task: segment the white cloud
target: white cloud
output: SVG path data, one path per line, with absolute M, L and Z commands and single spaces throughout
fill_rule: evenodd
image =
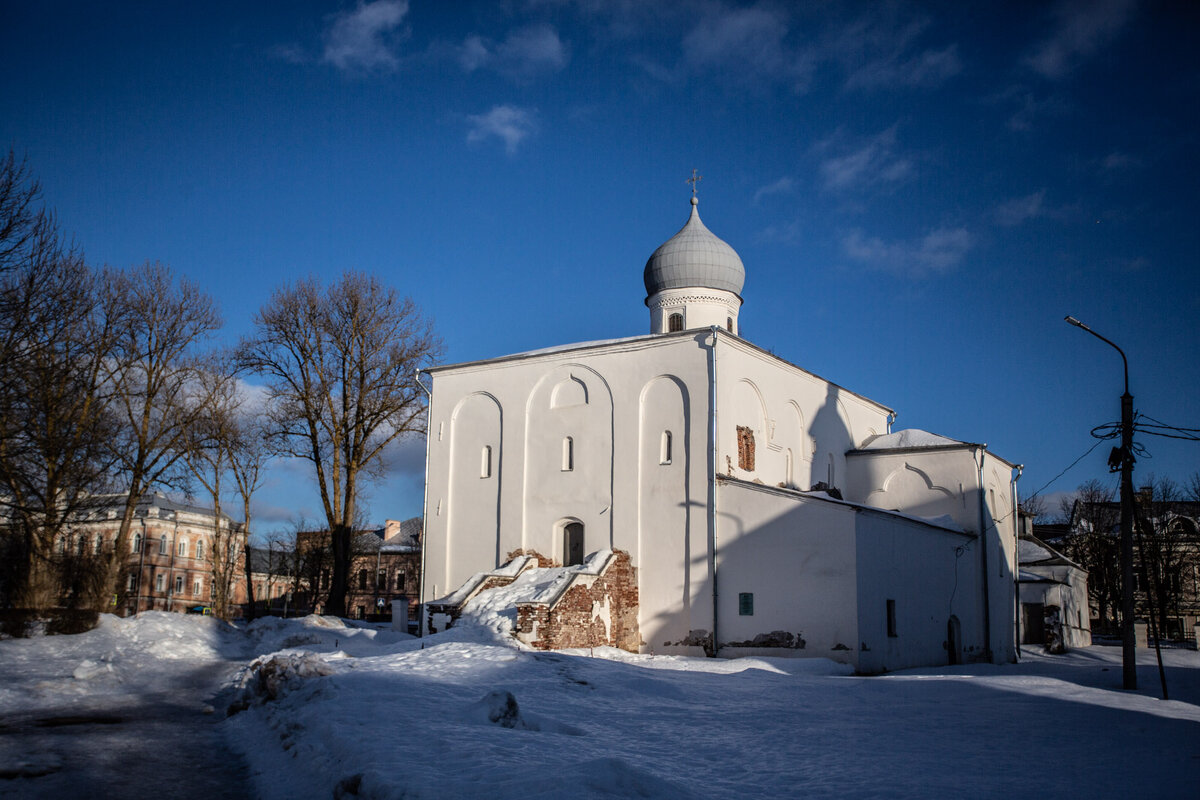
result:
M 546 24 L 526 26 L 512 32 L 500 43 L 490 42 L 477 35 L 470 35 L 459 49 L 459 63 L 466 72 L 487 67 L 513 77 L 525 78 L 544 73 L 559 71 L 565 67 L 569 59 L 569 53 L 553 27 Z
M 731 8 L 719 7 L 704 16 L 685 36 L 682 43 L 684 62 L 694 70 L 714 69 L 726 75 L 749 79 L 767 78 L 791 80 L 800 88 L 807 83 L 812 64 L 810 58 L 789 48 L 785 41 L 788 30 L 788 18 L 783 10 L 758 6 L 750 8 Z
M 354 9 L 332 15 L 325 36 L 325 46 L 322 60 L 344 70 L 385 71 L 393 70 L 400 64 L 394 50 L 399 27 L 408 10 L 408 0 L 377 0 L 371 4 L 360 1 Z
M 859 189 L 870 186 L 897 183 L 909 177 L 913 171 L 912 161 L 895 153 L 896 128 L 894 126 L 866 140 L 850 150 L 844 150 L 841 154 L 825 158 L 818 167 L 825 188 L 840 191 Z M 833 142 L 827 141 L 818 145 L 818 151 L 829 150 L 835 146 Z
M 505 144 L 506 152 L 510 155 L 514 154 L 520 142 L 536 130 L 536 123 L 532 112 L 515 106 L 506 104 L 496 106 L 486 113 L 479 115 L 468 115 L 467 119 L 470 126 L 467 136 L 468 143 L 477 143 L 492 137 L 500 138 Z
M 782 177 L 776 181 L 760 188 L 755 193 L 753 199 L 753 204 L 758 205 L 762 199 L 771 195 L 788 193 L 794 190 L 794 181 L 789 177 Z
M 912 57 L 904 58 L 898 53 L 886 58 L 874 60 L 855 70 L 848 78 L 846 84 L 848 88 L 887 88 L 896 87 L 929 88 L 938 86 L 961 71 L 962 67 L 956 43 L 939 50 L 926 50 Z
M 1013 227 L 1043 214 L 1043 203 L 1046 191 L 1044 189 L 1023 197 L 1015 198 L 1004 203 L 997 207 L 994 214 L 996 222 L 1000 225 L 1007 227 Z
M 1065 77 L 1080 63 L 1114 40 L 1125 26 L 1134 11 L 1136 0 L 1060 0 L 1054 10 L 1055 24 L 1053 33 L 1036 48 L 1025 60 L 1028 66 L 1047 78 L 1058 79 Z
M 973 244 L 973 236 L 964 228 L 935 228 L 919 240 L 886 242 L 877 237 L 866 237 L 859 230 L 851 231 L 843 240 L 843 249 L 847 256 L 871 268 L 903 277 L 918 279 L 933 275 L 942 275 L 953 271 L 961 262 Z

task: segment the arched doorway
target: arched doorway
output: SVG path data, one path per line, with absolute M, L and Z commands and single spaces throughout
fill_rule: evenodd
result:
M 584 560 L 584 525 L 580 522 L 574 521 L 566 524 L 563 528 L 563 536 L 562 549 L 564 566 L 581 565 Z

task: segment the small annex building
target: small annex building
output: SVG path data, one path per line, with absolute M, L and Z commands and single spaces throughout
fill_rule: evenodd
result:
M 627 562 L 589 557 L 602 551 L 626 555 L 637 590 L 615 596 L 575 597 L 571 607 L 597 608 L 593 621 L 625 619 L 635 602 L 636 634 L 621 633 L 627 648 L 655 654 L 821 656 L 848 663 L 865 673 L 970 660 L 1011 660 L 1015 654 L 1015 466 L 979 445 L 917 431 L 890 431 L 893 409 L 807 371 L 738 336 L 745 268 L 735 250 L 704 227 L 694 198 L 685 227 L 652 253 L 643 270 L 650 334 L 569 345 L 427 370 L 430 393 L 422 601 L 445 624 L 455 613 L 451 605 L 513 578 L 515 557 L 534 556 L 539 567 L 586 573 L 586 564 Z M 603 584 L 603 574 L 570 578 L 594 586 Z

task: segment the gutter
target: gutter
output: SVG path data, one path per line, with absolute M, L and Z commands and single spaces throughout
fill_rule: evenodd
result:
M 430 388 L 426 388 L 420 379 L 424 369 L 418 368 L 415 374 L 416 383 L 426 392 L 428 398 L 427 409 L 427 436 L 425 460 L 425 489 L 423 495 L 422 528 L 420 535 L 420 578 L 418 610 L 419 621 L 418 628 L 418 637 L 426 636 L 426 616 L 424 608 L 426 592 L 426 545 L 428 524 L 427 520 L 429 481 L 429 467 L 430 429 L 432 425 L 432 374 Z M 405 632 L 407 632 L 407 620 L 405 620 Z
M 711 556 L 712 593 L 713 637 L 712 653 L 714 658 L 719 650 L 718 625 L 717 542 L 716 527 L 716 473 L 719 467 L 717 460 L 717 366 L 716 349 L 719 327 L 714 325 L 710 327 L 712 338 L 709 350 L 709 361 L 711 377 L 709 384 L 709 406 L 708 451 L 711 466 L 708 471 L 708 517 L 707 521 L 709 545 Z
M 1013 574 L 1014 590 L 1014 638 L 1013 645 L 1014 663 L 1020 663 L 1020 598 L 1019 581 L 1020 569 L 1019 554 L 1020 526 L 1019 507 L 1017 496 L 1017 484 L 1023 473 L 1023 465 L 1016 465 L 1016 474 L 1011 481 L 1012 515 L 1014 530 L 1014 570 Z
M 983 481 L 983 471 L 987 453 L 985 444 L 976 447 L 973 454 L 977 453 L 978 474 L 979 540 L 981 545 L 980 552 L 981 557 L 984 624 L 984 633 L 985 641 L 984 654 L 989 663 L 993 660 L 991 633 L 990 599 L 986 529 L 987 531 L 985 505 L 986 496 Z

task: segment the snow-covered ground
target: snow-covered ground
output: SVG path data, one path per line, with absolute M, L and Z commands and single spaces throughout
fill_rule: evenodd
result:
M 489 614 L 427 639 L 325 618 L 258 621 L 238 629 L 211 619 L 150 612 L 128 620 L 104 617 L 99 628 L 83 635 L 0 641 L 0 797 L 494 798 L 583 797 L 666 798 L 1036 796 L 1195 798 L 1200 795 L 1200 653 L 1167 651 L 1170 702 L 1160 701 L 1152 652 L 1140 652 L 1139 693 L 1120 691 L 1120 649 L 1096 647 L 1055 657 L 1025 651 L 1023 663 L 914 670 L 861 678 L 826 660 L 746 659 L 731 661 L 633 655 L 616 650 L 542 653 L 521 648 Z

